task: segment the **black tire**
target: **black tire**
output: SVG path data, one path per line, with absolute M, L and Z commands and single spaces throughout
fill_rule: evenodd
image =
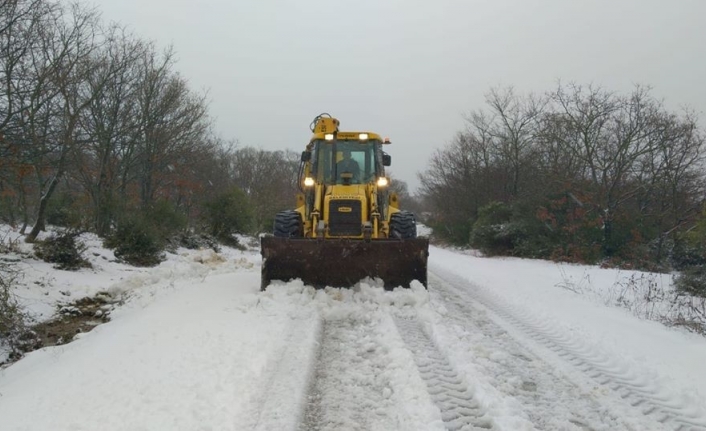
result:
M 274 226 L 273 233 L 275 237 L 294 238 L 302 237 L 302 220 L 299 212 L 292 210 L 285 211 L 282 211 L 276 214 L 274 222 Z
M 417 236 L 415 215 L 413 213 L 406 211 L 400 211 L 391 215 L 390 224 L 390 237 L 393 238 L 403 239 L 416 238 Z

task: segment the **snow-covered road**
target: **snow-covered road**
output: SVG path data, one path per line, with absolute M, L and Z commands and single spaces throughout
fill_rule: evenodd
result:
M 259 267 L 241 263 L 258 260 L 254 254 L 245 257 L 239 265 L 223 265 L 197 278 L 184 277 L 140 287 L 125 306 L 113 313 L 113 320 L 67 345 L 37 351 L 0 372 L 0 430 L 585 430 L 706 430 L 706 341 L 700 337 L 637 319 L 625 311 L 556 286 L 570 273 L 580 275 L 589 271 L 594 284 L 617 275 L 609 270 L 572 266 L 558 270 L 555 264 L 514 259 L 485 259 L 437 248 L 431 248 L 428 292 L 419 283 L 390 293 L 364 282 L 352 290 L 315 291 L 295 281 L 259 292 Z
M 432 293 L 433 302 L 446 309 L 441 322 L 434 327 L 448 349 L 455 353 L 455 360 L 471 375 L 478 375 L 477 385 L 487 385 L 487 391 L 520 403 L 523 412 L 536 429 L 617 430 L 678 429 L 705 429 L 706 422 L 679 402 L 677 398 L 650 384 L 647 378 L 633 372 L 619 357 L 602 355 L 580 337 L 574 337 L 549 321 L 537 318 L 517 307 L 513 307 L 477 290 L 457 277 L 444 274 L 434 276 L 436 291 Z M 463 350 L 470 346 L 469 352 L 464 355 Z

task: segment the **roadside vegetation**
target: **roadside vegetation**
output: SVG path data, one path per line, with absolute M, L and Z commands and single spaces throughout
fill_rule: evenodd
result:
M 0 0 L 0 222 L 20 231 L 24 242 L 33 243 L 34 256 L 53 264 L 59 270 L 76 270 L 89 267 L 79 233 L 96 232 L 120 261 L 137 266 L 155 266 L 162 261 L 165 251 L 181 246 L 219 248 L 218 242 L 238 246 L 236 234 L 253 234 L 271 229 L 273 214 L 292 205 L 299 154 L 289 151 L 269 151 L 246 147 L 217 136 L 205 93 L 194 91 L 176 68 L 176 54 L 171 48 L 161 49 L 120 26 L 102 21 L 99 12 L 86 4 L 41 0 Z M 12 295 L 14 288 L 21 279 L 12 262 L 0 260 L 0 342 L 19 353 L 28 321 Z M 11 252 L 9 244 L 3 244 L 0 258 Z M 50 236 L 42 235 L 48 224 L 54 227 Z
M 440 239 L 452 244 L 476 248 L 488 255 L 504 255 L 663 272 L 682 271 L 675 284 L 684 293 L 706 296 L 704 265 L 706 261 L 706 214 L 704 210 L 704 134 L 693 111 L 670 111 L 643 86 L 637 86 L 629 94 L 621 94 L 591 85 L 561 84 L 544 94 L 520 95 L 512 88 L 494 89 L 487 93 L 485 108 L 473 111 L 466 118 L 466 128 L 433 156 L 427 169 L 420 176 L 423 198 L 430 210 L 426 220 Z
M 266 151 L 248 147 L 218 137 L 209 114 L 207 95 L 192 90 L 176 69 L 175 53 L 171 48 L 162 50 L 117 25 L 103 22 L 98 12 L 88 6 L 44 0 L 0 1 L 0 196 L 0 221 L 20 228 L 27 242 L 35 242 L 47 223 L 76 231 L 98 232 L 127 261 L 150 265 L 159 262 L 159 254 L 174 236 L 205 233 L 233 242 L 232 234 L 269 230 L 274 212 L 292 205 L 299 154 L 285 151 Z M 134 228 L 134 237 L 123 233 Z

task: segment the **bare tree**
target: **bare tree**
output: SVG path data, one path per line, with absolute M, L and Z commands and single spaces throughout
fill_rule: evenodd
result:
M 152 51 L 143 56 L 142 65 L 143 69 L 137 93 L 140 121 L 140 140 L 134 154 L 135 160 L 139 165 L 137 172 L 139 178 L 141 206 L 146 209 L 155 199 L 155 191 L 160 187 L 162 178 L 158 174 L 175 168 L 174 163 L 183 164 L 188 160 L 189 154 L 197 150 L 199 141 L 209 132 L 210 121 L 207 115 L 206 97 L 193 94 L 188 88 L 186 81 L 171 71 L 174 53 L 171 49 L 160 55 Z
M 411 196 L 407 182 L 396 178 L 392 172 L 387 172 L 390 179 L 389 191 L 396 193 L 401 201 L 405 202 L 411 198 Z
M 579 86 L 571 85 L 568 89 L 560 86 L 553 96 L 561 111 L 561 125 L 563 129 L 554 137 L 557 142 L 561 142 L 565 150 L 581 160 L 595 193 L 595 203 L 603 218 L 604 247 L 608 255 L 612 253 L 612 238 L 614 219 L 621 206 L 627 202 L 639 192 L 640 185 L 630 180 L 638 161 L 646 154 L 654 150 L 660 136 L 657 118 L 662 106 L 649 96 L 649 89 L 638 86 L 628 97 L 621 97 L 603 90 L 590 87 L 586 90 Z
M 35 143 L 41 148 L 36 161 L 49 172 L 46 179 L 40 179 L 40 196 L 33 228 L 24 240 L 33 242 L 44 227 L 47 205 L 68 167 L 69 155 L 76 145 L 81 143 L 79 120 L 82 111 L 88 107 L 95 93 L 91 92 L 86 79 L 95 65 L 92 59 L 99 47 L 97 42 L 98 16 L 95 12 L 73 4 L 68 10 L 58 16 L 45 42 L 45 55 L 51 59 L 52 65 L 49 81 L 55 92 L 52 102 L 57 111 L 54 117 L 54 131 L 44 143 Z
M 514 198 L 518 197 L 521 191 L 520 184 L 528 185 L 529 176 L 525 170 L 532 163 L 527 159 L 532 158 L 541 117 L 548 102 L 545 98 L 531 94 L 525 97 L 518 96 L 512 87 L 503 90 L 493 89 L 486 96 L 486 102 L 492 115 L 488 117 L 481 113 L 472 114 L 468 121 L 477 129 L 488 135 L 493 139 L 496 153 L 508 167 L 510 179 L 508 183 L 510 196 Z
M 27 61 L 38 44 L 38 29 L 42 22 L 57 7 L 40 0 L 2 0 L 0 4 L 0 84 L 0 135 L 7 135 L 7 129 L 13 117 L 21 112 L 21 106 L 16 103 L 16 93 L 29 92 L 28 81 L 21 72 L 20 67 L 22 63 Z M 9 157 L 6 147 L 0 145 L 0 156 Z
M 432 156 L 425 172 L 419 175 L 421 185 L 420 190 L 422 195 L 436 211 L 435 219 L 438 224 L 443 227 L 448 235 L 458 241 L 467 240 L 472 221 L 477 215 L 478 208 L 505 191 L 503 181 L 496 181 L 502 174 L 496 164 L 496 157 L 493 153 L 491 140 L 482 131 L 478 134 L 468 131 L 457 135 L 455 139 L 443 150 L 437 150 Z
M 434 154 L 426 171 L 420 175 L 423 194 L 435 210 L 438 227 L 448 230 L 451 237 L 461 240 L 477 217 L 478 209 L 494 201 L 505 202 L 514 212 L 519 235 L 527 235 L 531 228 L 548 237 L 539 242 L 579 240 L 578 229 L 582 232 L 589 248 L 594 246 L 598 237 L 604 257 L 619 251 L 629 255 L 646 254 L 648 242 L 655 240 L 657 260 L 663 257 L 663 240 L 668 234 L 677 239 L 676 233 L 692 224 L 701 202 L 704 183 L 703 164 L 704 139 L 692 114 L 680 115 L 667 112 L 660 101 L 653 98 L 648 87 L 636 86 L 630 94 L 620 95 L 594 86 L 561 85 L 546 97 L 518 96 L 511 90 L 492 90 L 487 97 L 487 109 L 474 111 L 467 119 L 467 128 L 448 145 Z M 640 250 L 628 244 L 644 245 Z
M 6 199 L 14 199 L 8 206 L 11 210 L 9 222 L 14 223 L 17 216 L 21 217 L 26 226 L 30 216 L 30 206 L 28 196 L 36 187 L 31 180 L 33 168 L 30 158 L 32 146 L 25 127 L 30 117 L 37 116 L 37 111 L 43 107 L 43 103 L 51 98 L 52 92 L 46 88 L 47 74 L 51 67 L 37 52 L 41 50 L 43 40 L 42 35 L 57 13 L 58 6 L 39 0 L 9 0 L 0 2 L 0 186 Z M 13 208 L 19 208 L 18 214 Z
M 75 173 L 90 195 L 94 208 L 93 215 L 94 225 L 98 233 L 102 235 L 106 234 L 115 215 L 116 207 L 115 195 L 122 168 L 123 159 L 120 155 L 121 150 L 133 145 L 139 129 L 135 104 L 139 71 L 138 62 L 149 48 L 145 43 L 127 34 L 123 28 L 112 25 L 104 31 L 105 46 L 95 60 L 97 65 L 88 79 L 89 90 L 95 94 L 80 119 L 80 125 L 87 138 L 87 143 L 74 152 L 76 169 Z
M 232 156 L 232 176 L 236 186 L 245 192 L 253 206 L 256 225 L 256 230 L 263 231 L 271 229 L 270 224 L 276 213 L 281 210 L 292 208 L 294 204 L 293 198 L 298 190 L 297 176 L 300 158 L 299 153 L 291 151 L 269 151 L 247 147 L 235 151 Z
M 198 216 L 206 197 L 214 195 L 225 187 L 241 184 L 258 204 L 258 212 L 262 220 L 291 200 L 296 184 L 298 156 L 290 152 L 255 152 L 256 170 L 246 165 L 247 152 L 231 151 L 214 132 L 212 120 L 208 115 L 206 95 L 193 92 L 174 68 L 174 53 L 171 48 L 159 53 L 153 44 L 139 40 L 117 25 L 103 26 L 94 11 L 81 5 L 55 3 L 48 0 L 0 0 L 0 196 L 4 213 L 13 223 L 17 217 L 24 223 L 23 230 L 34 223 L 25 240 L 32 242 L 43 228 L 52 196 L 60 189 L 76 198 L 87 198 L 91 208 L 92 224 L 101 235 L 109 234 L 122 210 L 152 211 L 155 203 L 168 201 L 166 208 L 174 208 L 192 218 Z
M 704 164 L 704 136 L 699 132 L 694 114 L 688 113 L 682 118 L 674 114 L 661 113 L 658 119 L 660 123 L 658 129 L 659 133 L 654 148 L 640 159 L 635 170 L 635 179 L 640 186 L 636 198 L 638 209 L 651 223 L 658 233 L 655 249 L 655 257 L 659 262 L 665 257 L 664 242 L 670 236 L 674 242 L 679 240 L 677 233 L 693 224 L 701 209 L 704 186 L 703 168 Z
M 68 54 L 67 45 L 60 43 L 60 25 L 65 25 L 63 9 L 56 7 L 45 10 L 31 26 L 31 32 L 25 35 L 33 41 L 20 61 L 15 64 L 13 69 L 19 79 L 8 79 L 7 83 L 16 115 L 11 116 L 6 128 L 7 136 L 15 164 L 17 176 L 16 188 L 23 223 L 22 232 L 24 232 L 30 220 L 30 210 L 37 207 L 31 203 L 31 198 L 39 195 L 47 183 L 48 163 L 52 159 L 60 126 L 61 107 L 59 102 L 60 94 L 55 78 Z

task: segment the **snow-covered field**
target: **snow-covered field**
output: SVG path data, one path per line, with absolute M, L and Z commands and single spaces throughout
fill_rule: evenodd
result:
M 357 430 L 706 430 L 706 338 L 635 317 L 635 313 L 614 305 L 615 287 L 636 273 L 521 259 L 492 259 L 431 247 L 428 291 L 419 285 L 386 293 L 370 279 L 351 290 L 330 289 L 318 292 L 296 281 L 271 286 L 266 292 L 259 292 L 259 251 L 178 251 L 156 268 L 139 270 L 113 262 L 113 256 L 88 237 L 93 268 L 75 273 L 53 270 L 48 264 L 24 259 L 25 285 L 18 294 L 41 319 L 53 314 L 57 302 L 106 291 L 123 301 L 111 313 L 112 320 L 66 345 L 38 350 L 0 372 L 0 430 Z

